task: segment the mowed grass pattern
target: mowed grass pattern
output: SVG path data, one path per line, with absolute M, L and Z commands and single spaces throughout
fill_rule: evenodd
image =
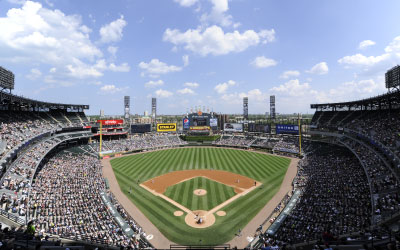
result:
M 197 177 L 175 185 L 168 188 L 164 194 L 192 211 L 197 210 L 210 210 L 223 202 L 236 195 L 233 188 L 229 186 L 214 181 L 207 178 Z M 203 189 L 207 191 L 207 194 L 202 196 L 195 195 L 193 191 L 197 189 Z
M 210 148 L 187 148 L 171 149 L 133 155 L 121 158 L 112 159 L 111 164 L 121 189 L 127 196 L 150 220 L 167 238 L 176 243 L 184 245 L 190 245 L 199 244 L 202 239 L 202 244 L 217 245 L 227 242 L 233 238 L 239 229 L 244 227 L 267 203 L 279 189 L 290 162 L 290 159 L 264 154 L 232 149 L 208 147 Z M 143 182 L 151 178 L 173 171 L 192 169 L 211 169 L 209 168 L 228 171 L 250 177 L 262 183 L 261 187 L 236 200 L 223 209 L 228 213 L 223 217 L 216 216 L 216 221 L 214 225 L 208 228 L 196 229 L 186 225 L 184 221 L 184 216 L 176 217 L 172 214 L 178 209 L 170 203 L 159 197 L 155 196 L 138 185 L 137 182 Z M 129 187 L 133 187 L 133 193 L 129 194 Z

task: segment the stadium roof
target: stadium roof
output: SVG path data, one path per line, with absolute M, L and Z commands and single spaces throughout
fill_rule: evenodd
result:
M 5 105 L 10 105 L 21 108 L 27 108 L 48 109 L 61 109 L 65 110 L 67 109 L 80 110 L 89 109 L 89 105 L 69 104 L 53 103 L 34 100 L 20 96 L 15 95 L 1 91 L 0 92 L 0 106 Z
M 396 109 L 400 108 L 400 91 L 396 91 L 385 94 L 365 99 L 355 101 L 335 103 L 317 104 L 311 104 L 311 109 L 316 109 L 316 111 L 327 111 L 332 110 L 330 111 L 351 110 L 368 110 L 391 109 Z

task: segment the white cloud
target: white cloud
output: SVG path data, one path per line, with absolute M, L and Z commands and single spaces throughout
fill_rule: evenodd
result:
M 64 64 L 77 59 L 81 60 L 84 59 L 92 60 L 102 56 L 102 52 L 91 42 L 88 35 L 82 31 L 82 26 L 80 16 L 69 16 L 58 10 L 50 10 L 45 8 L 39 3 L 28 1 L 20 8 L 14 8 L 9 10 L 6 17 L 0 17 L 0 28 L 1 32 L 0 41 L 0 50 L 8 52 L 2 54 L 3 60 L 8 59 L 17 62 L 24 62 L 29 61 L 40 62 L 48 64 Z
M 400 36 L 396 36 L 392 41 L 384 50 L 385 51 L 381 55 L 373 56 L 366 56 L 362 54 L 358 53 L 354 55 L 349 56 L 345 56 L 339 59 L 338 62 L 346 67 L 355 66 L 360 66 L 367 70 L 377 70 L 380 72 L 396 64 L 400 59 Z
M 138 66 L 143 70 L 142 75 L 143 76 L 147 74 L 151 75 L 152 76 L 157 76 L 161 74 L 166 74 L 172 72 L 177 72 L 182 70 L 182 68 L 177 66 L 172 65 L 168 65 L 165 63 L 158 60 L 160 59 L 153 59 L 149 62 L 150 63 L 140 62 Z
M 120 18 L 106 25 L 102 26 L 99 32 L 100 34 L 100 41 L 104 43 L 117 42 L 121 40 L 123 35 L 123 28 L 126 26 L 127 22 L 125 21 L 123 16 L 120 17 Z
M 71 77 L 81 79 L 89 78 L 93 77 L 95 78 L 103 76 L 102 70 L 104 70 L 106 66 L 105 67 L 105 62 L 104 60 L 100 60 L 93 66 L 85 64 L 79 61 L 76 61 L 75 64 L 70 64 L 66 65 L 66 74 Z
M 35 68 L 34 68 L 30 70 L 30 74 L 26 75 L 26 79 L 27 78 L 31 80 L 35 80 L 39 78 L 42 74 L 40 70 Z
M 92 32 L 92 30 L 85 25 L 81 25 L 83 26 L 80 26 L 79 30 L 80 28 L 80 32 L 81 30 L 84 34 L 85 32 L 86 34 Z
M 107 49 L 107 50 L 111 55 L 114 59 L 116 56 L 117 50 L 118 52 L 118 47 L 114 46 L 109 46 Z
M 362 98 L 369 97 L 381 93 L 386 90 L 383 83 L 378 83 L 372 79 L 367 80 L 353 81 L 341 83 L 337 88 L 329 90 L 329 95 L 335 98 L 340 99 L 344 98 L 344 100 L 356 100 Z
M 184 88 L 184 89 L 177 90 L 177 93 L 184 95 L 186 94 L 190 95 L 194 95 L 195 93 L 192 89 L 188 88 Z
M 182 55 L 182 58 L 184 66 L 185 67 L 189 65 L 189 56 L 188 55 L 184 55 L 183 57 Z
M 290 80 L 287 82 L 277 87 L 270 88 L 272 92 L 280 93 L 284 93 L 289 95 L 290 96 L 302 96 L 306 93 L 307 93 L 310 88 L 310 87 L 309 83 L 305 83 L 301 84 L 298 79 L 293 79 L 295 80 Z
M 114 63 L 110 63 L 109 67 L 109 71 L 110 70 L 114 72 L 128 72 L 130 71 L 130 67 L 127 63 L 123 63 L 120 65 L 115 65 Z
M 100 88 L 100 91 L 105 94 L 106 93 L 111 93 L 111 94 L 122 91 L 123 90 L 125 89 L 123 88 L 119 88 L 114 85 L 105 85 Z
M 7 0 L 9 3 L 14 4 L 22 5 L 23 4 L 27 1 L 25 0 Z
M 251 63 L 254 67 L 259 68 L 265 68 L 277 65 L 277 62 L 275 60 L 268 58 L 267 58 L 263 56 L 258 56 L 260 57 L 256 57 Z
M 330 71 L 329 70 L 328 66 L 326 62 L 323 62 L 319 63 L 315 65 L 308 71 L 306 72 L 308 73 L 321 75 L 326 74 Z
M 199 1 L 197 0 L 174 0 L 174 2 L 178 3 L 182 6 L 185 7 L 189 7 L 193 5 Z
M 151 80 L 151 81 L 146 82 L 145 85 L 146 88 L 153 88 L 155 87 L 164 85 L 164 82 L 162 80 L 154 81 Z
M 313 89 L 309 83 L 300 83 L 299 79 L 294 79 L 276 87 L 270 89 L 271 93 L 276 94 L 282 107 L 286 112 L 299 111 L 309 109 L 310 103 L 342 102 L 345 101 L 357 100 L 377 95 L 385 92 L 383 80 L 377 80 L 370 79 L 346 82 L 340 84 L 334 88 L 323 90 L 319 90 Z M 292 106 L 294 102 L 296 105 Z
M 236 82 L 232 80 L 228 80 L 230 81 L 219 84 L 214 87 L 214 89 L 217 93 L 222 94 L 226 92 L 230 86 L 232 86 L 236 85 Z
M 241 105 L 242 103 L 243 97 L 248 97 L 250 102 L 253 107 L 257 106 L 260 107 L 264 107 L 266 102 L 266 100 L 270 97 L 266 94 L 268 93 L 264 93 L 259 89 L 253 89 L 247 92 L 235 93 L 227 94 L 223 94 L 220 98 L 223 102 L 222 101 L 222 105 Z
M 157 89 L 159 90 L 155 91 L 156 96 L 160 98 L 167 98 L 172 96 L 173 94 L 172 92 L 165 90 L 161 89 Z
M 341 64 L 352 65 L 371 66 L 372 66 L 383 61 L 388 59 L 390 55 L 388 54 L 384 54 L 380 56 L 370 56 L 368 57 L 358 53 L 359 54 L 357 54 L 350 56 L 346 56 L 338 60 L 339 63 Z
M 5 17 L 0 17 L 0 28 L 1 32 L 0 41 L 0 51 L 4 51 L 0 60 L 4 62 L 10 62 L 24 64 L 34 63 L 36 65 L 44 64 L 50 67 L 49 76 L 45 76 L 44 80 L 51 83 L 54 87 L 57 82 L 62 86 L 71 85 L 78 79 L 91 78 L 95 78 L 103 76 L 103 71 L 108 70 L 123 72 L 128 72 L 129 66 L 125 63 L 120 65 L 108 64 L 103 58 L 103 53 L 90 39 L 89 34 L 91 31 L 86 25 L 82 24 L 82 18 L 78 15 L 68 15 L 58 10 L 53 10 L 43 7 L 40 3 L 29 1 L 25 1 L 21 7 L 8 10 Z
M 210 23 L 215 23 L 225 27 L 234 26 L 232 27 L 236 28 L 241 25 L 239 24 L 241 23 L 234 23 L 233 21 L 233 17 L 230 15 L 225 13 L 229 10 L 228 0 L 210 0 L 212 7 L 210 13 L 205 13 L 200 17 L 200 21 L 207 26 Z
M 398 37 L 395 37 L 391 43 L 385 48 L 385 52 L 388 53 L 395 53 L 397 57 L 400 57 L 400 36 L 396 36 Z
M 263 30 L 257 33 L 253 30 L 248 30 L 241 33 L 237 31 L 234 31 L 230 33 L 225 33 L 222 28 L 214 25 L 214 26 L 209 27 L 202 31 L 200 28 L 194 30 L 190 29 L 183 33 L 176 29 L 167 29 L 164 33 L 163 40 L 170 42 L 176 46 L 183 45 L 186 50 L 205 56 L 209 54 L 216 55 L 222 55 L 234 52 L 242 52 L 251 46 L 255 46 L 259 44 L 274 41 L 275 37 L 275 30 Z
M 297 77 L 301 74 L 300 73 L 299 71 L 292 70 L 288 70 L 290 71 L 286 71 L 281 74 L 280 78 L 285 79 L 287 79 L 293 77 Z
M 195 88 L 199 87 L 199 84 L 195 82 L 188 82 L 184 83 L 184 86 L 191 88 Z
M 80 79 L 91 78 L 97 78 L 103 76 L 103 71 L 109 70 L 115 72 L 128 72 L 130 71 L 130 67 L 127 63 L 123 63 L 120 65 L 115 65 L 114 63 L 110 63 L 108 66 L 104 59 L 100 59 L 102 60 L 97 60 L 95 64 L 93 65 L 88 65 L 79 61 L 75 61 L 75 63 L 66 65 L 67 70 L 66 74 L 71 77 Z
M 365 40 L 361 42 L 360 43 L 358 48 L 361 49 L 366 49 L 368 47 L 372 46 L 376 44 L 374 41 L 370 40 Z
M 54 7 L 54 4 L 48 0 L 45 0 L 46 4 L 50 6 L 50 7 Z

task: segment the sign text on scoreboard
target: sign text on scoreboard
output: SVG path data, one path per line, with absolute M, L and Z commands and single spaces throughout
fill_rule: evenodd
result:
M 158 123 L 157 126 L 157 132 L 170 132 L 175 131 L 177 130 L 176 125 L 176 123 Z
M 299 134 L 299 127 L 298 125 L 286 124 L 276 124 L 276 134 Z
M 212 129 L 208 126 L 192 126 L 191 125 L 190 130 L 210 130 Z
M 116 125 L 123 124 L 123 120 L 121 119 L 119 120 L 97 120 L 97 123 L 102 123 L 102 125 Z

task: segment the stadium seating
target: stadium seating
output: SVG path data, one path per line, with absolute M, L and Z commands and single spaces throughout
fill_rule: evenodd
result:
M 112 140 L 108 141 L 103 140 L 102 147 L 102 151 L 122 152 L 129 151 L 133 151 L 143 149 L 149 149 L 158 148 L 171 147 L 188 144 L 186 142 L 181 140 L 177 135 L 173 135 L 163 134 L 159 135 L 149 134 L 150 135 L 136 136 L 131 139 Z M 98 153 L 100 149 L 99 148 L 99 143 L 95 142 L 90 145 L 92 148 L 92 152 Z
M 67 153 L 61 152 L 50 159 L 48 163 L 43 166 L 32 185 L 31 194 L 29 202 L 29 218 L 35 220 L 36 228 L 50 235 L 57 235 L 63 238 L 70 238 L 76 240 L 83 240 L 110 245 L 126 247 L 130 246 L 134 249 L 147 247 L 146 241 L 141 240 L 137 241 L 135 237 L 129 238 L 124 234 L 103 202 L 100 196 L 100 192 L 105 190 L 105 183 L 102 177 L 101 164 L 97 159 L 82 153 L 78 154 Z M 117 204 L 119 210 L 125 217 L 131 221 L 130 225 L 136 234 L 145 235 L 142 229 L 134 223 L 134 221 L 123 212 L 123 208 Z

